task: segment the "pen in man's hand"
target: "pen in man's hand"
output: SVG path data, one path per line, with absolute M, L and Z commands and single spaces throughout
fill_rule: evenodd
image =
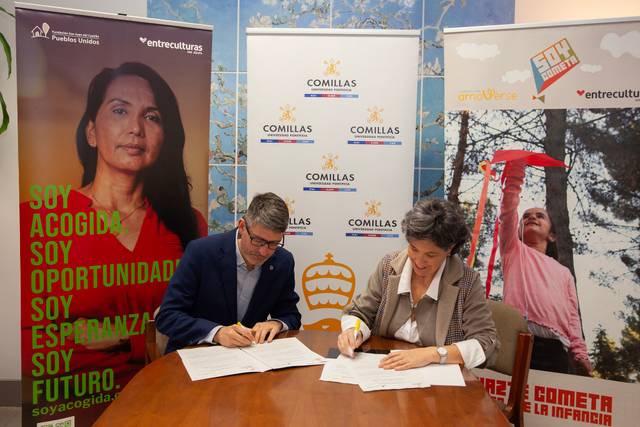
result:
M 251 340 L 252 344 L 255 344 L 255 338 L 253 335 L 253 333 L 250 328 L 245 327 L 239 320 L 237 323 L 237 325 L 247 330 L 249 330 L 249 332 L 251 336 Z M 249 338 L 248 336 L 247 338 Z M 245 336 L 246 338 L 246 335 Z

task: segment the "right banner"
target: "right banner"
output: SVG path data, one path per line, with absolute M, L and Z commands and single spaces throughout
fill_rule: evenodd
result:
M 479 204 L 484 206 L 474 266 L 487 280 L 488 297 L 511 305 L 522 313 L 537 339 L 530 373 L 525 417 L 529 426 L 594 425 L 635 426 L 640 415 L 637 399 L 640 387 L 640 197 L 640 27 L 637 18 L 549 25 L 466 28 L 445 31 L 446 197 L 460 203 L 471 218 L 476 215 Z M 566 167 L 540 167 L 530 154 L 521 155 L 522 159 L 490 164 L 492 175 L 484 173 L 480 163 L 491 161 L 500 149 L 544 154 L 565 163 Z M 491 395 L 506 401 L 510 378 L 481 369 L 478 373 Z M 488 186 L 482 186 L 484 177 L 493 177 Z

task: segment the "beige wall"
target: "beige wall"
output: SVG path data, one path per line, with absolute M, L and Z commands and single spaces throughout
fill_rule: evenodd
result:
M 621 17 L 640 16 L 640 0 L 515 0 L 515 23 L 553 22 L 555 21 L 599 19 Z
M 0 89 L 6 102 L 10 118 L 8 130 L 0 136 L 0 278 L 0 336 L 1 340 L 0 351 L 0 380 L 14 380 L 20 378 L 19 369 L 20 342 L 19 329 L 20 318 L 19 289 L 19 230 L 18 207 L 18 154 L 17 135 L 16 74 L 14 68 L 8 80 L 6 72 L 7 68 L 4 54 L 0 54 Z M 0 30 L 12 47 L 13 57 L 15 58 L 15 20 L 3 13 L 0 17 Z M 13 2 L 2 0 L 0 4 L 7 10 L 13 12 Z

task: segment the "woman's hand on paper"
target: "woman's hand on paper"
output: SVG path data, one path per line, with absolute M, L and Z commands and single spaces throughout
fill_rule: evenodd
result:
M 439 361 L 439 357 L 436 350 L 436 347 L 426 347 L 424 348 L 419 348 L 393 352 L 380 361 L 379 367 L 387 370 L 391 369 L 400 371 L 425 366 Z
M 361 330 L 356 333 L 354 328 L 349 328 L 341 333 L 338 337 L 338 347 L 341 353 L 342 354 L 348 357 L 354 357 L 354 350 L 362 344 L 363 340 L 363 336 Z

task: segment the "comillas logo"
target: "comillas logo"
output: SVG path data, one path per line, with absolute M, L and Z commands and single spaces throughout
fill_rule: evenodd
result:
M 371 200 L 364 203 L 365 207 L 364 212 L 362 217 L 350 218 L 347 219 L 348 230 L 345 234 L 346 237 L 361 237 L 384 238 L 399 238 L 398 227 L 398 220 L 394 218 L 384 218 L 381 211 L 381 202 L 376 200 Z
M 324 260 L 308 265 L 302 273 L 302 289 L 305 300 L 310 311 L 318 310 L 323 314 L 334 314 L 334 316 L 339 317 L 343 308 L 351 302 L 355 291 L 356 283 L 356 277 L 352 268 L 347 264 L 335 261 L 332 253 L 326 253 Z M 340 319 L 333 317 L 325 317 L 313 323 L 303 325 L 305 330 L 319 330 L 340 331 Z M 312 312 L 309 317 L 315 317 Z
M 287 104 L 280 107 L 279 117 L 276 123 L 265 123 L 262 127 L 263 136 L 260 140 L 260 143 L 277 144 L 287 143 L 292 144 L 313 144 L 314 140 L 311 137 L 313 127 L 309 124 L 297 124 L 295 113 L 296 107 Z
M 39 26 L 35 26 L 31 31 L 31 39 L 40 38 L 62 43 L 85 45 L 91 45 L 96 46 L 100 45 L 100 37 L 98 34 L 94 34 L 71 32 L 67 31 L 53 30 L 48 23 L 44 22 Z
M 336 162 L 339 156 L 328 153 L 330 154 L 323 155 L 322 158 L 323 158 L 322 169 L 326 171 L 337 171 L 338 169 Z
M 284 235 L 307 236 L 313 236 L 313 231 L 311 231 L 311 227 L 312 223 L 311 218 L 301 215 L 296 215 L 295 204 L 295 200 L 288 197 L 286 197 L 285 202 L 287 206 L 289 214 L 289 225 Z
M 326 65 L 326 66 L 325 70 L 323 74 L 326 76 L 338 76 L 341 74 L 338 70 L 338 66 L 341 62 L 342 61 L 338 60 L 329 59 L 322 62 Z
M 357 98 L 360 96 L 354 90 L 358 84 L 355 79 L 349 79 L 341 78 L 341 73 L 339 67 L 342 61 L 331 58 L 323 61 L 322 77 L 311 77 L 306 80 L 306 85 L 310 92 L 304 94 L 304 97 L 311 98 Z
M 296 120 L 294 116 L 295 107 L 289 106 L 290 105 L 286 105 L 279 108 L 281 112 L 279 121 L 285 123 L 295 123 Z
M 184 51 L 189 54 L 198 55 L 203 55 L 203 46 L 199 44 L 187 43 L 179 41 L 152 40 L 146 37 L 141 36 L 138 39 L 142 44 L 148 47 L 170 49 L 175 50 Z
M 487 102 L 498 101 L 502 102 L 507 101 L 514 101 L 518 100 L 518 92 L 505 92 L 499 91 L 493 88 L 486 88 L 486 89 L 466 91 L 459 92 L 457 96 L 458 101 L 463 102 L 473 101 L 478 102 Z
M 383 113 L 384 109 L 376 106 L 373 106 L 367 109 L 366 124 L 356 124 L 349 127 L 350 139 L 346 142 L 350 145 L 402 145 L 402 141 L 395 139 L 400 133 L 400 127 L 392 124 L 386 124 L 383 117 Z
M 532 96 L 533 100 L 539 100 L 544 103 L 545 95 L 539 96 L 543 91 L 579 64 L 580 61 L 567 39 L 563 38 L 539 52 L 530 58 L 530 63 L 532 70 L 536 87 L 537 94 Z
M 313 171 L 305 173 L 305 179 L 308 185 L 303 187 L 303 191 L 322 191 L 345 192 L 356 192 L 357 190 L 354 186 L 356 178 L 355 173 L 344 172 L 339 168 L 338 163 L 339 156 L 331 153 L 322 155 L 321 171 Z
M 365 212 L 365 217 L 378 217 L 382 216 L 380 210 L 381 202 L 373 200 L 374 201 L 365 202 L 365 204 L 367 208 Z
M 577 96 L 583 96 L 587 99 L 633 99 L 640 102 L 640 90 L 638 89 L 599 90 L 591 91 L 580 89 L 576 90 Z
M 384 121 L 381 114 L 384 109 L 380 108 L 374 106 L 374 107 L 368 109 L 366 110 L 370 113 L 368 117 L 367 122 L 371 124 L 382 124 L 385 122 Z

